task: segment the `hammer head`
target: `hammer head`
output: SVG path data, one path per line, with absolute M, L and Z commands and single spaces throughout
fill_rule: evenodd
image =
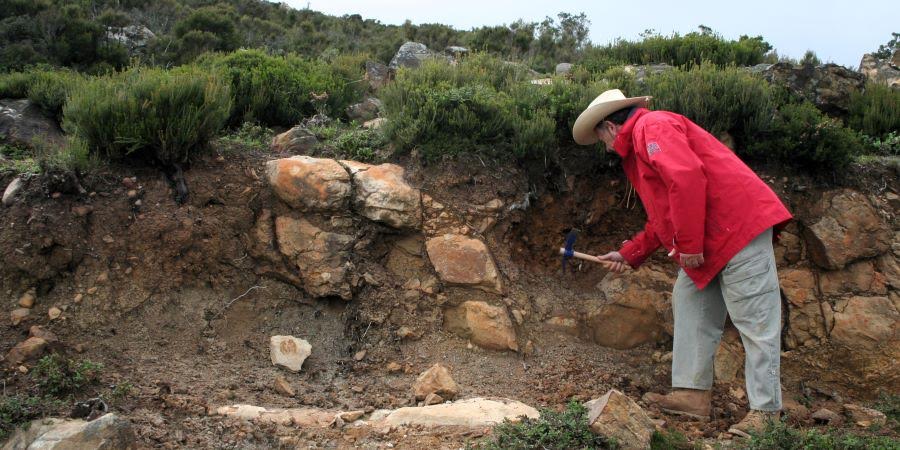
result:
M 564 249 L 565 251 L 562 257 L 562 268 L 564 274 L 565 272 L 566 266 L 569 259 L 571 259 L 574 253 L 574 244 L 577 238 L 577 233 L 575 229 L 573 229 L 567 234 Z

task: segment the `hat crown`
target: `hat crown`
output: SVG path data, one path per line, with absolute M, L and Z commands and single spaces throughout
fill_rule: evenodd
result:
M 612 89 L 603 92 L 590 103 L 589 107 L 604 103 L 627 99 L 620 89 Z

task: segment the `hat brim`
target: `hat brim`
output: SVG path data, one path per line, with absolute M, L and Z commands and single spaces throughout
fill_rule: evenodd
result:
M 572 132 L 574 141 L 580 145 L 589 145 L 594 144 L 599 141 L 593 128 L 610 114 L 620 109 L 632 106 L 648 107 L 650 96 L 623 99 L 607 102 L 592 106 L 583 111 L 576 120 Z

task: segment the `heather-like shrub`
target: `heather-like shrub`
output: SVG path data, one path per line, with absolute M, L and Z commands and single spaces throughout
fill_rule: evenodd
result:
M 886 85 L 874 83 L 868 83 L 863 92 L 852 92 L 850 101 L 849 116 L 847 122 L 850 127 L 870 136 L 881 136 L 893 132 L 900 132 L 900 90 L 894 89 Z

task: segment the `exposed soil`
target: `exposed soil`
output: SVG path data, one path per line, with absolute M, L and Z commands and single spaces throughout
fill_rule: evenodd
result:
M 404 234 L 352 218 L 359 242 L 356 258 L 360 274 L 369 272 L 376 282 L 362 283 L 353 300 L 311 298 L 284 276 L 253 257 L 249 235 L 262 209 L 283 209 L 263 181 L 264 163 L 275 155 L 250 153 L 242 155 L 212 156 L 196 161 L 185 174 L 191 193 L 186 204 L 177 205 L 169 182 L 156 170 L 113 167 L 81 178 L 86 195 L 40 178 L 29 179 L 26 199 L 0 211 L 0 252 L 7 265 L 0 269 L 0 289 L 9 311 L 27 288 L 37 287 L 37 303 L 29 320 L 15 327 L 3 319 L 0 331 L 5 351 L 27 336 L 29 325 L 39 324 L 58 335 L 65 353 L 103 363 L 103 385 L 83 397 L 108 392 L 114 384 L 131 383 L 132 395 L 113 403 L 113 409 L 134 422 L 142 447 L 189 448 L 353 447 L 374 448 L 457 448 L 484 433 L 453 430 L 299 429 L 258 426 L 206 414 L 211 407 L 240 403 L 276 407 L 312 406 L 344 410 L 392 408 L 414 404 L 410 387 L 418 374 L 438 361 L 448 366 L 462 390 L 459 396 L 495 396 L 512 398 L 537 407 L 562 408 L 569 400 L 590 400 L 615 387 L 638 399 L 646 391 L 664 391 L 669 382 L 669 364 L 658 357 L 671 347 L 666 342 L 625 351 L 606 348 L 529 320 L 519 331 L 520 349 L 533 342 L 533 354 L 481 350 L 441 328 L 442 308 L 483 295 L 470 290 L 445 287 L 435 295 L 411 292 L 406 283 L 434 275 L 421 249 L 422 234 Z M 426 167 L 405 159 L 408 180 L 456 214 L 446 227 L 466 225 L 477 231 L 479 216 L 465 212 L 499 197 L 507 206 L 529 200 L 530 206 L 503 212 L 498 223 L 482 234 L 508 284 L 504 301 L 521 307 L 535 317 L 570 313 L 573 305 L 590 300 L 605 271 L 589 264 L 574 265 L 574 272 L 562 274 L 557 250 L 570 228 L 581 230 L 576 248 L 595 253 L 609 251 L 643 224 L 643 213 L 619 174 L 586 153 L 577 153 L 545 170 L 538 164 L 523 169 L 486 161 L 462 159 Z M 727 385 L 716 386 L 714 421 L 705 424 L 667 417 L 668 424 L 694 438 L 715 438 L 746 412 L 746 401 L 732 396 Z M 309 340 L 314 350 L 299 374 L 288 373 L 270 364 L 268 337 L 283 333 Z M 808 366 L 785 361 L 785 396 L 811 395 L 813 404 L 825 404 L 835 398 L 819 391 L 800 391 Z M 27 390 L 28 377 L 9 367 L 3 376 L 7 391 Z M 285 375 L 298 395 L 288 399 L 271 389 L 276 375 Z M 799 179 L 775 176 L 773 186 L 782 193 L 796 187 Z M 816 197 L 815 190 L 789 193 L 794 202 Z M 660 252 L 652 262 L 674 274 L 675 269 Z M 62 318 L 50 322 L 46 311 L 56 305 L 64 310 Z M 403 325 L 421 337 L 402 340 L 396 332 Z M 385 368 L 394 361 L 404 369 L 392 374 Z M 365 348 L 366 356 L 358 362 L 352 356 Z M 122 180 L 136 176 L 136 186 Z

